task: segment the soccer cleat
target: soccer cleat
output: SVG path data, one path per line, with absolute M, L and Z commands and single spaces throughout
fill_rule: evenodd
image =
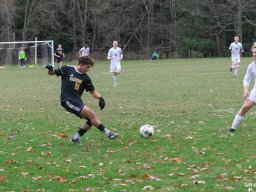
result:
M 112 140 L 113 139 L 117 138 L 119 134 L 120 133 L 115 133 L 110 131 L 108 137 L 108 138 Z
M 80 144 L 80 140 L 79 139 L 75 139 L 72 137 L 71 136 L 70 140 L 72 143 L 80 145 L 78 144 Z
M 236 131 L 235 130 L 234 128 L 230 128 L 229 131 L 230 132 L 232 133 Z

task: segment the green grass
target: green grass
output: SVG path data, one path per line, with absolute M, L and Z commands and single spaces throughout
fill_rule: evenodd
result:
M 84 121 L 68 113 L 60 105 L 59 101 L 60 85 L 60 78 L 49 76 L 41 66 L 36 66 L 32 68 L 21 69 L 16 66 L 0 68 L 0 191 L 106 191 L 140 191 L 147 186 L 155 191 L 179 191 L 183 192 L 202 191 L 247 191 L 247 185 L 253 184 L 252 188 L 256 188 L 255 110 L 250 111 L 247 117 L 234 135 L 230 135 L 227 131 L 242 103 L 242 82 L 244 73 L 252 58 L 242 58 L 241 76 L 235 79 L 229 71 L 230 58 L 215 58 L 211 59 L 181 59 L 150 61 L 122 61 L 122 73 L 119 77 L 120 85 L 116 88 L 112 88 L 112 79 L 108 62 L 96 62 L 95 66 L 89 73 L 97 90 L 104 96 L 107 105 L 103 111 L 99 110 L 98 103 L 87 93 L 82 96 L 87 105 L 94 109 L 106 127 L 120 133 L 120 138 L 116 140 L 110 140 L 97 130 L 93 129 L 80 139 L 82 144 L 78 146 L 69 142 L 69 138 Z M 155 125 L 155 135 L 150 139 L 142 139 L 138 133 L 139 127 L 145 123 Z

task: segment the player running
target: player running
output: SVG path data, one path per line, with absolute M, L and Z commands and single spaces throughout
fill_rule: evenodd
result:
M 88 45 L 86 45 L 80 49 L 79 52 L 79 57 L 89 56 L 90 52 L 90 49 Z
M 90 108 L 82 101 L 81 97 L 84 91 L 90 92 L 91 96 L 98 100 L 100 109 L 103 109 L 105 106 L 105 102 L 103 98 L 95 89 L 89 76 L 86 74 L 94 64 L 93 60 L 88 57 L 80 57 L 78 61 L 78 66 L 71 66 L 65 65 L 57 69 L 53 69 L 52 65 L 46 65 L 49 75 L 54 75 L 61 76 L 61 93 L 60 98 L 61 104 L 68 112 L 72 113 L 81 118 L 85 118 L 85 123 L 81 127 L 76 134 L 71 137 L 70 139 L 73 143 L 78 144 L 80 143 L 80 137 L 84 135 L 92 126 L 96 127 L 106 135 L 109 139 L 115 139 L 119 134 L 112 132 L 105 128 L 105 127 L 97 117 L 95 112 Z
M 117 75 L 120 74 L 121 70 L 121 61 L 123 58 L 123 56 L 122 49 L 118 47 L 118 41 L 114 40 L 113 42 L 113 46 L 110 50 L 109 48 L 107 59 L 110 60 L 111 60 L 110 68 L 110 72 L 113 73 L 113 83 L 114 87 L 117 87 Z
M 244 88 L 243 95 L 244 99 L 245 99 L 243 104 L 239 111 L 235 117 L 232 124 L 231 128 L 228 130 L 231 132 L 235 132 L 236 128 L 237 128 L 244 118 L 246 114 L 256 103 L 256 44 L 255 42 L 251 49 L 252 51 L 253 59 L 254 61 L 248 66 L 247 71 L 244 78 L 243 84 Z M 249 88 L 250 82 L 252 77 L 254 77 L 254 86 L 250 93 L 249 92 Z
M 59 43 L 57 49 L 55 51 L 54 57 L 55 56 L 58 67 L 61 67 L 62 66 L 62 62 L 65 56 L 64 51 L 62 47 L 62 45 L 63 44 Z
M 232 63 L 230 68 L 230 72 L 234 71 L 233 72 L 234 77 L 237 77 L 238 75 L 240 64 L 241 51 L 242 52 L 244 52 L 242 44 L 239 41 L 239 37 L 237 36 L 234 37 L 234 42 L 231 43 L 229 48 L 231 51 L 231 57 Z

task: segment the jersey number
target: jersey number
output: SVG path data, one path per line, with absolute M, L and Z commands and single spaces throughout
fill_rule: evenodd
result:
M 76 82 L 75 85 L 74 89 L 77 90 L 79 90 L 81 84 Z

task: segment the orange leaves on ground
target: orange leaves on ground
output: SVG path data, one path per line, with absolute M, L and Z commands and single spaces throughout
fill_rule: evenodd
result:
M 53 137 L 61 139 L 62 138 L 67 138 L 68 136 L 64 133 L 57 133 L 51 136 L 53 136 Z
M 147 180 L 149 177 L 149 175 L 145 173 L 142 175 L 142 179 L 145 180 Z
M 230 179 L 235 182 L 236 182 L 240 180 L 241 178 L 241 176 L 234 176 Z
M 0 176 L 0 186 L 6 178 L 5 174 L 4 176 Z
M 63 183 L 67 182 L 67 179 L 63 177 L 59 176 L 52 176 L 49 178 L 49 182 L 55 180 L 61 182 L 59 183 Z
M 219 180 L 223 181 L 227 180 L 226 175 L 224 172 L 223 174 L 221 174 L 217 175 L 217 180 Z
M 176 157 L 172 159 L 173 162 L 180 163 L 182 162 L 182 158 L 180 157 Z

